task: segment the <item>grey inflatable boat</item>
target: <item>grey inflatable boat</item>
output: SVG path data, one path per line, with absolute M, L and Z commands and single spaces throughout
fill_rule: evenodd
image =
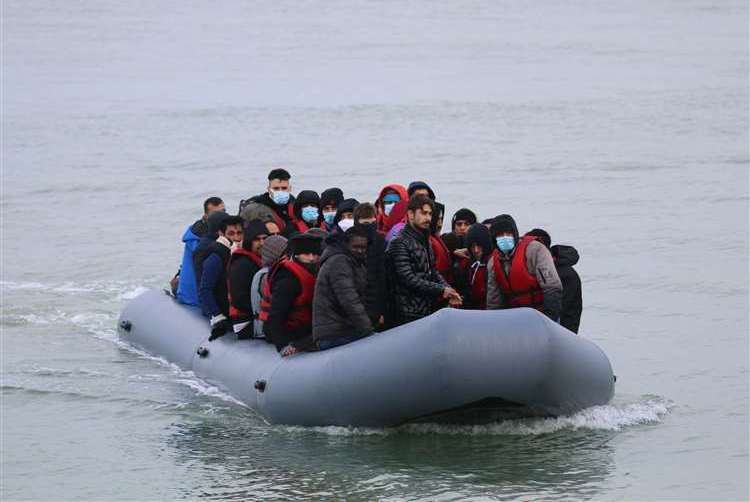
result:
M 120 338 L 132 345 L 171 362 L 222 389 L 254 410 L 271 423 L 310 426 L 391 426 L 416 421 L 459 423 L 481 423 L 509 417 L 562 415 L 609 402 L 614 392 L 614 378 L 609 359 L 596 344 L 572 333 L 531 308 L 496 311 L 441 310 L 428 317 L 340 347 L 282 358 L 265 340 L 238 340 L 232 333 L 210 342 L 208 323 L 196 308 L 185 307 L 163 292 L 153 290 L 134 298 L 122 312 L 119 325 Z

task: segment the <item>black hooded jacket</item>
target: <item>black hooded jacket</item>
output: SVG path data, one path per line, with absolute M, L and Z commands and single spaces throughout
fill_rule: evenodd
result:
M 565 245 L 556 245 L 551 247 L 551 252 L 555 261 L 557 271 L 563 286 L 562 304 L 560 318 L 560 324 L 575 333 L 578 333 L 582 311 L 582 289 L 580 277 L 573 267 L 579 260 L 579 255 L 577 251 L 574 247 Z
M 236 253 L 232 255 L 228 271 L 228 286 L 231 299 L 231 304 L 236 308 L 247 313 L 252 313 L 251 294 L 251 284 L 254 276 L 260 268 L 252 259 L 244 255 Z M 258 235 L 267 234 L 266 226 L 259 220 L 253 220 L 245 226 L 244 231 L 242 247 L 247 250 L 251 250 L 253 241 Z M 237 321 L 243 321 L 251 319 L 248 315 L 247 319 L 237 319 Z
M 316 191 L 305 190 L 300 192 L 299 192 L 293 206 L 294 216 L 298 221 L 304 221 L 302 214 L 302 207 L 310 205 L 315 205 L 318 209 L 318 218 L 316 222 L 312 223 L 304 222 L 308 227 L 313 227 L 320 226 L 322 219 L 322 215 L 320 209 L 320 198 Z
M 365 309 L 366 279 L 366 268 L 364 263 L 357 260 L 350 253 L 341 233 L 328 238 L 321 260 L 321 265 L 316 282 L 313 305 L 313 337 L 317 340 L 333 339 L 350 336 L 364 336 L 372 332 L 372 325 Z
M 395 326 L 424 317 L 432 313 L 435 300 L 441 297 L 444 289 L 448 286 L 445 280 L 435 268 L 435 258 L 429 242 L 427 232 L 422 232 L 407 224 L 399 234 L 391 240 L 386 251 L 386 267 L 390 291 L 387 320 L 388 326 Z

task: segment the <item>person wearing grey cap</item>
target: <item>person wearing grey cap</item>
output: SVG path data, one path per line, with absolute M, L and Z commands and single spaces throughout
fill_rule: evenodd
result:
M 266 238 L 260 252 L 262 261 L 261 265 L 262 267 L 253 277 L 250 289 L 252 310 L 254 322 L 253 336 L 256 338 L 264 338 L 263 329 L 264 322 L 260 319 L 262 296 L 263 289 L 267 286 L 267 280 L 269 272 L 276 266 L 279 261 L 285 257 L 287 249 L 287 239 L 280 235 L 273 235 Z
M 321 250 L 321 239 L 306 233 L 297 233 L 288 240 L 289 258 L 280 261 L 270 274 L 267 280 L 268 286 L 265 290 L 261 304 L 260 319 L 264 321 L 263 331 L 268 342 L 274 344 L 283 357 L 314 348 L 312 337 L 312 308 L 315 284 Z

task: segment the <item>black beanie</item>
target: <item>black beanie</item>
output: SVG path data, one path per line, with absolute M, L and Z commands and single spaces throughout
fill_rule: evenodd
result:
M 485 255 L 489 254 L 492 248 L 489 230 L 482 224 L 475 223 L 470 226 L 465 239 L 466 247 L 470 249 L 473 244 L 477 244 L 481 246 Z
M 519 235 L 515 221 L 510 215 L 505 214 L 495 217 L 490 230 L 493 237 L 499 234 L 507 232 L 512 233 L 516 242 L 518 242 Z
M 309 190 L 304 190 L 299 192 L 295 200 L 293 208 L 294 208 L 294 216 L 301 220 L 301 211 L 304 206 L 309 205 L 314 205 L 320 209 L 320 198 L 316 191 Z
M 471 225 L 477 222 L 477 218 L 474 212 L 467 208 L 462 208 L 457 211 L 453 216 L 451 226 L 451 230 L 454 230 L 455 224 L 458 220 L 467 221 Z
M 244 249 L 249 250 L 252 248 L 252 242 L 260 235 L 267 235 L 268 231 L 265 225 L 260 219 L 255 219 L 250 221 L 244 226 L 244 230 L 242 246 Z
M 434 201 L 436 197 L 435 196 L 434 192 L 428 184 L 422 181 L 414 181 L 409 184 L 407 191 L 408 196 L 411 197 L 416 190 L 421 189 L 426 189 L 428 192 L 428 197 Z
M 344 199 L 344 195 L 342 190 L 337 187 L 332 187 L 334 188 L 329 188 L 323 191 L 320 197 L 320 203 L 321 207 L 328 205 L 334 205 L 337 207 Z
M 342 213 L 347 212 L 353 212 L 354 210 L 359 204 L 358 200 L 353 198 L 349 198 L 342 201 L 337 208 L 337 212 L 334 219 L 334 223 L 338 223 L 341 219 Z
M 288 242 L 288 247 L 292 255 L 310 253 L 321 255 L 322 242 L 321 238 L 305 233 L 296 233 Z

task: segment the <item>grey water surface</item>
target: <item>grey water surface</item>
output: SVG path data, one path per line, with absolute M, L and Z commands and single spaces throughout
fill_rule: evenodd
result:
M 152 2 L 4 0 L 2 4 L 2 258 L 0 499 L 347 499 L 351 500 L 580 499 L 748 499 L 748 170 L 748 2 L 738 1 L 555 2 L 299 1 Z M 613 403 L 567 417 L 504 422 L 474 427 L 415 425 L 392 429 L 270 427 L 218 389 L 116 340 L 115 323 L 122 306 L 145 288 L 162 287 L 178 267 L 182 230 L 200 215 L 203 198 L 220 194 L 233 211 L 241 198 L 262 192 L 269 168 L 280 164 L 292 170 L 294 191 L 341 186 L 347 194 L 370 202 L 384 183 L 428 180 L 450 213 L 467 205 L 484 218 L 509 211 L 524 231 L 537 226 L 580 251 L 585 305 L 581 333 L 605 349 L 619 378 Z

